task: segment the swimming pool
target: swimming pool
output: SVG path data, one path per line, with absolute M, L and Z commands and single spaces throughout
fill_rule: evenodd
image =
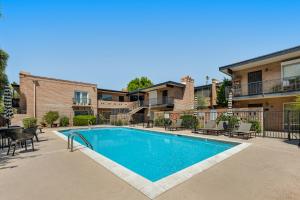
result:
M 156 182 L 177 172 L 232 148 L 240 143 L 236 143 L 198 138 L 161 133 L 152 131 L 148 131 L 128 128 L 97 128 L 95 129 L 59 131 L 66 136 L 75 131 L 83 135 L 92 145 L 96 152 L 117 163 L 143 177 L 152 182 Z M 75 137 L 76 142 L 83 144 L 80 138 Z

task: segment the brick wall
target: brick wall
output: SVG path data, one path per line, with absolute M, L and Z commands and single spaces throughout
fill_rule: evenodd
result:
M 83 83 L 63 80 L 55 79 L 44 77 L 34 76 L 27 73 L 21 72 L 20 75 L 20 109 L 23 114 L 27 114 L 29 116 L 36 117 L 40 121 L 45 113 L 51 110 L 59 112 L 60 116 L 65 116 L 70 117 L 70 120 L 72 120 L 74 114 L 74 110 L 91 110 L 95 114 L 97 114 L 97 85 L 93 84 Z M 91 99 L 91 106 L 73 107 L 73 99 L 75 91 L 81 91 L 88 92 L 89 96 Z
M 174 102 L 174 111 L 178 111 L 189 110 L 194 109 L 194 80 L 189 76 L 185 76 L 187 77 L 183 77 L 181 80 L 182 83 L 185 84 L 185 90 L 184 88 L 182 99 L 175 99 Z

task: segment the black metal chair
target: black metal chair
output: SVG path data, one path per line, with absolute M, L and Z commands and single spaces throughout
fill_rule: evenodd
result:
M 30 134 L 34 135 L 34 137 L 35 137 L 37 142 L 39 142 L 38 135 L 37 136 L 37 131 L 38 127 L 37 126 L 35 127 L 27 128 L 23 130 L 24 132 Z
M 7 155 L 9 155 L 11 148 L 14 147 L 13 150 L 12 156 L 14 156 L 17 145 L 23 147 L 23 143 L 25 145 L 25 149 L 27 152 L 27 141 L 30 140 L 31 142 L 32 147 L 32 151 L 34 151 L 34 146 L 33 139 L 35 135 L 32 132 L 28 131 L 27 132 L 22 129 L 11 129 L 13 130 L 8 130 L 10 139 L 9 141 L 9 145 L 7 153 Z

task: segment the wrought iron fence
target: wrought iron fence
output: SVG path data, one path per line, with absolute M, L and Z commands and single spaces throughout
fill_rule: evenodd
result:
M 270 111 L 254 110 L 248 111 L 240 110 L 238 111 L 233 111 L 232 115 L 237 117 L 240 121 L 255 124 L 259 126 L 256 130 L 256 136 L 263 137 L 277 138 L 288 139 L 300 139 L 300 111 L 285 111 L 287 112 L 279 111 Z M 177 119 L 184 115 L 193 115 L 197 116 L 199 123 L 199 127 L 203 127 L 210 120 L 217 120 L 222 114 L 228 115 L 227 111 L 213 111 L 208 112 L 203 112 L 199 111 L 195 112 L 168 112 L 170 119 L 176 120 Z

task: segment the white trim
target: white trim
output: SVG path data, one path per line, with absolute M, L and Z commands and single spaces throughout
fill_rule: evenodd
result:
M 300 57 L 299 59 L 289 60 L 290 61 L 281 62 L 281 66 L 291 65 L 292 64 L 300 63 Z
M 86 147 L 75 141 L 74 140 L 75 147 L 95 161 L 132 186 L 144 194 L 151 199 L 155 198 L 164 192 L 181 183 L 187 180 L 197 174 L 204 171 L 222 161 L 241 151 L 251 145 L 250 143 L 241 143 L 229 149 L 209 158 L 199 162 L 175 173 L 159 180 L 155 182 L 152 182 L 138 174 L 132 171 L 96 152 Z M 56 135 L 67 141 L 67 137 L 63 134 L 57 131 L 53 131 Z M 153 131 L 156 132 L 168 134 L 167 132 Z M 221 139 L 216 141 L 222 141 Z M 188 137 L 193 137 L 192 135 Z

